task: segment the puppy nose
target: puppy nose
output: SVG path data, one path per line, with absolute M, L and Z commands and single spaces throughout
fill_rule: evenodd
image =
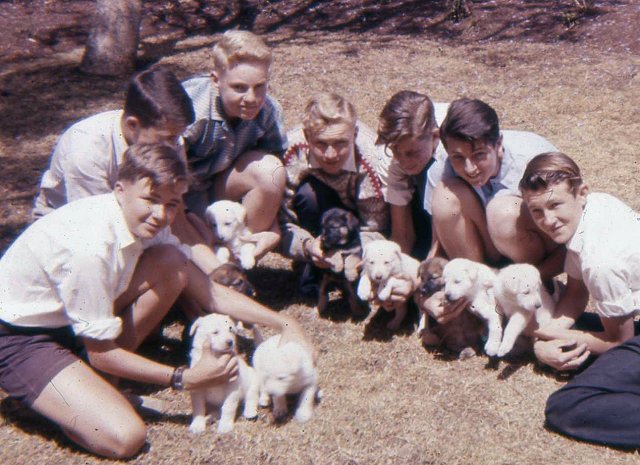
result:
M 233 346 L 233 341 L 232 339 L 228 339 L 226 342 L 226 344 L 228 348 L 232 348 Z
M 538 309 L 542 307 L 542 303 L 541 302 L 537 302 L 535 305 L 535 308 Z

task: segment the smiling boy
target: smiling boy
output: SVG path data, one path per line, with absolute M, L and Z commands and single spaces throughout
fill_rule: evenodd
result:
M 632 337 L 634 333 L 633 317 L 640 306 L 640 249 L 637 238 L 640 234 L 640 216 L 629 207 L 614 197 L 601 193 L 590 193 L 587 185 L 582 180 L 579 168 L 571 159 L 562 153 L 552 152 L 539 155 L 528 164 L 520 184 L 525 204 L 537 227 L 555 242 L 566 246 L 567 252 L 564 268 L 568 276 L 566 290 L 558 303 L 554 319 L 537 331 L 538 340 L 534 346 L 537 357 L 544 363 L 561 370 L 577 368 L 590 353 L 600 354 Z M 582 331 L 570 328 L 584 311 L 590 295 L 593 300 L 604 331 Z
M 463 98 L 450 103 L 447 115 L 440 128 L 440 136 L 449 156 L 445 160 L 437 160 L 428 173 L 429 184 L 434 198 L 425 200 L 425 205 L 432 213 L 438 243 L 449 258 L 462 257 L 495 265 L 501 262 L 504 256 L 514 262 L 524 262 L 538 265 L 545 280 L 558 273 L 561 266 L 562 254 L 557 245 L 540 233 L 524 208 L 518 190 L 518 183 L 528 161 L 536 154 L 556 150 L 547 140 L 533 133 L 520 131 L 500 131 L 498 117 L 494 109 L 482 101 Z
M 301 328 L 294 320 L 270 311 L 238 293 L 215 284 L 188 260 L 190 248 L 181 244 L 170 232 L 169 226 L 182 207 L 182 196 L 187 186 L 187 170 L 181 155 L 173 146 L 135 144 L 125 151 L 113 192 L 84 198 L 67 204 L 34 223 L 16 240 L 0 260 L 0 385 L 7 393 L 60 426 L 70 439 L 93 453 L 114 458 L 130 457 L 140 450 L 146 439 L 146 426 L 127 400 L 93 369 L 112 376 L 179 389 L 194 389 L 225 382 L 237 375 L 237 362 L 232 355 L 215 356 L 207 349 L 201 361 L 193 367 L 171 367 L 140 356 L 134 352 L 152 329 L 156 327 L 179 295 L 184 292 L 208 312 L 219 311 L 240 320 L 269 326 L 282 332 L 283 339 L 292 337 L 307 345 Z M 78 356 L 84 347 L 88 364 Z
M 281 107 L 267 93 L 272 55 L 270 49 L 260 37 L 248 31 L 235 30 L 226 32 L 213 49 L 214 67 L 212 75 L 193 78 L 182 83 L 193 101 L 196 118 L 185 134 L 188 164 L 194 180 L 185 197 L 186 207 L 202 217 L 207 206 L 216 200 L 225 199 L 242 202 L 247 211 L 247 223 L 257 243 L 256 256 L 260 256 L 277 245 L 279 239 L 275 218 L 285 186 L 285 176 L 280 157 L 288 145 L 282 122 Z
M 283 158 L 288 181 L 280 217 L 283 234 L 282 247 L 286 254 L 296 260 L 311 262 L 317 267 L 325 268 L 329 265 L 320 246 L 320 216 L 332 207 L 340 207 L 351 211 L 359 218 L 362 241 L 382 237 L 381 233 L 387 231 L 389 218 L 388 208 L 383 199 L 383 185 L 379 175 L 380 171 L 386 169 L 386 159 L 382 147 L 375 145 L 375 133 L 357 120 L 355 109 L 351 103 L 337 94 L 322 93 L 309 100 L 305 108 L 302 127 L 297 128 L 288 133 L 291 144 Z
M 537 226 L 556 243 L 565 244 L 567 249 L 565 268 L 568 276 L 566 291 L 558 303 L 554 319 L 536 332 L 539 339 L 535 344 L 536 355 L 540 361 L 560 370 L 578 369 L 590 353 L 601 354 L 594 363 L 549 398 L 545 411 L 547 426 L 563 434 L 582 440 L 619 447 L 640 448 L 640 418 L 637 407 L 640 396 L 640 337 L 634 337 L 634 317 L 640 308 L 640 215 L 615 197 L 602 193 L 591 193 L 582 179 L 579 167 L 565 154 L 554 152 L 539 155 L 530 161 L 520 183 L 524 201 Z M 602 324 L 602 331 L 583 331 L 570 328 L 585 309 L 590 296 Z

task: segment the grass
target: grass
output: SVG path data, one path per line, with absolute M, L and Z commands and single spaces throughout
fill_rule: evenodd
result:
M 157 389 L 153 394 L 172 403 L 167 416 L 145 418 L 149 426 L 148 449 L 130 461 L 134 464 L 422 464 L 602 464 L 613 465 L 638 463 L 638 454 L 579 443 L 548 432 L 543 426 L 545 398 L 565 382 L 527 360 L 490 366 L 483 356 L 461 362 L 424 350 L 410 327 L 394 335 L 384 332 L 384 322 L 377 318 L 368 330 L 345 314 L 346 304 L 334 303 L 331 316 L 319 318 L 312 302 L 295 294 L 295 274 L 289 261 L 272 254 L 265 259 L 253 276 L 261 301 L 300 320 L 320 352 L 319 371 L 324 397 L 311 422 L 301 425 L 291 422 L 279 426 L 271 424 L 268 411 L 262 409 L 257 423 L 238 420 L 234 433 L 218 437 L 212 430 L 197 438 L 189 435 L 190 405 L 188 394 Z M 638 57 L 607 52 L 571 43 L 548 45 L 512 42 L 464 45 L 431 42 L 415 36 L 324 34 L 280 35 L 269 36 L 275 52 L 271 91 L 283 106 L 289 128 L 297 123 L 310 92 L 334 91 L 345 95 L 355 104 L 362 120 L 375 128 L 378 113 L 391 94 L 405 88 L 427 93 L 436 101 L 448 101 L 463 96 L 479 97 L 496 108 L 504 128 L 531 130 L 544 136 L 579 162 L 592 189 L 615 194 L 635 208 L 640 209 L 637 156 L 640 128 Z M 2 77 L 3 120 L 0 129 L 0 234 L 3 249 L 27 222 L 31 199 L 54 142 L 63 128 L 82 117 L 121 105 L 123 81 L 83 77 L 70 65 L 61 64 L 43 68 L 16 68 Z M 0 464 L 18 464 L 28 457 L 35 463 L 96 464 L 113 462 L 92 457 L 77 449 L 48 424 L 3 400 L 0 404 Z M 175 65 L 182 77 L 207 70 L 211 62 L 208 46 L 214 38 L 200 37 L 181 42 L 163 61 Z M 160 351 L 154 348 L 156 358 L 182 359 L 182 353 Z M 180 328 L 169 327 L 167 336 L 175 336 Z

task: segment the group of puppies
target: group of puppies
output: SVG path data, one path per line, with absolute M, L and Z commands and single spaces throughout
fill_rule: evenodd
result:
M 363 302 L 369 304 L 371 311 L 381 307 L 394 314 L 387 326 L 391 331 L 399 328 L 407 314 L 407 302 L 392 302 L 391 295 L 400 288 L 408 286 L 415 290 L 414 300 L 420 312 L 418 330 L 424 345 L 438 345 L 457 354 L 462 359 L 475 355 L 484 339 L 484 352 L 491 357 L 503 357 L 512 351 L 518 338 L 532 322 L 542 325 L 552 318 L 555 308 L 555 301 L 543 284 L 538 270 L 530 264 L 513 264 L 497 271 L 483 264 L 460 258 L 449 261 L 439 257 L 428 259 L 421 263 L 401 251 L 399 245 L 389 240 L 373 240 L 360 247 L 359 220 L 349 211 L 334 207 L 323 214 L 321 220 L 321 246 L 330 268 L 324 270 L 319 289 L 318 309 L 322 314 L 327 308 L 330 285 L 335 284 L 341 288 L 352 312 L 358 315 L 364 314 Z M 299 394 L 300 399 L 293 419 L 302 422 L 310 420 L 318 391 L 317 373 L 310 354 L 295 343 L 279 344 L 279 335 L 260 343 L 262 337 L 256 336 L 257 348 L 253 357 L 253 368 L 240 358 L 240 376 L 230 384 L 192 393 L 194 415 L 190 430 L 196 434 L 205 430 L 206 404 L 221 405 L 221 415 L 218 427 L 220 433 L 231 431 L 239 401 L 244 399 L 244 417 L 256 418 L 258 405 L 267 406 L 272 396 L 274 417 L 279 421 L 287 415 L 286 394 Z M 255 266 L 254 245 L 246 239 L 249 232 L 244 223 L 245 215 L 242 204 L 220 200 L 208 207 L 206 215 L 219 242 L 216 253 L 224 265 L 217 270 L 213 278 L 248 295 L 253 295 L 253 289 L 243 271 Z M 213 351 L 223 352 L 235 349 L 236 323 L 221 315 L 209 315 L 196 320 L 190 332 L 194 335 L 191 363 L 198 363 L 203 344 L 210 344 Z M 465 310 L 446 323 L 428 323 L 432 305 L 443 307 L 462 298 L 469 302 Z

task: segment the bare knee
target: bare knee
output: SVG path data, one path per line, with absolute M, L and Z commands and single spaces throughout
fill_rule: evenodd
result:
M 187 271 L 188 259 L 177 247 L 170 245 L 159 245 L 148 248 L 143 257 L 145 266 L 152 267 L 154 277 L 163 283 L 172 285 L 182 289 L 186 286 L 187 280 Z
M 517 197 L 513 196 L 501 196 L 493 199 L 488 205 L 486 210 L 487 224 L 490 236 L 494 244 L 500 249 L 502 245 L 509 244 L 517 238 L 518 226 L 518 220 L 520 216 L 522 200 Z
M 270 195 L 282 195 L 284 191 L 286 182 L 286 172 L 280 159 L 274 155 L 268 154 L 263 154 L 260 159 L 251 164 L 251 173 L 255 183 L 254 185 L 259 189 Z
M 451 183 L 440 183 L 434 191 L 432 208 L 434 220 L 439 221 L 447 221 L 462 216 L 462 203 L 460 194 L 461 186 L 457 186 L 457 182 Z
M 92 440 L 89 437 L 87 446 L 95 453 L 107 457 L 121 459 L 130 458 L 140 451 L 146 441 L 147 430 L 143 421 L 136 416 L 129 421 L 120 423 L 117 425 L 104 425 L 102 430 L 95 432 L 101 436 L 96 438 L 96 442 L 91 444 Z

